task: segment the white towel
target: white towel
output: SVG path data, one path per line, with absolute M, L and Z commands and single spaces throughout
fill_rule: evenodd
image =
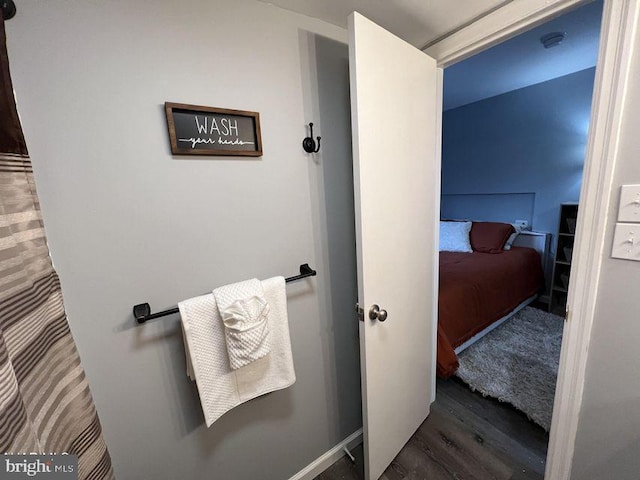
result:
M 226 345 L 231 368 L 235 370 L 242 367 L 267 355 L 270 351 L 270 345 L 268 315 L 270 307 L 264 298 L 262 283 L 257 278 L 216 288 L 213 292 L 218 309 L 225 327 L 225 333 Z
M 288 323 L 285 284 L 283 277 L 275 277 L 262 282 L 265 300 L 270 306 L 268 321 L 270 326 L 271 352 L 262 358 L 236 370 L 231 369 L 227 353 L 224 331 L 224 325 L 213 294 L 204 295 L 179 303 L 185 337 L 185 345 L 188 352 L 201 401 L 206 423 L 208 427 L 225 413 L 244 402 L 264 394 L 288 387 L 295 382 L 295 378 Z

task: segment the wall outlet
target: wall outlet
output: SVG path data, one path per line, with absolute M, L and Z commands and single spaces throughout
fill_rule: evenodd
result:
M 523 230 L 527 230 L 529 225 L 528 221 L 526 220 L 515 220 L 514 224 L 519 227 Z

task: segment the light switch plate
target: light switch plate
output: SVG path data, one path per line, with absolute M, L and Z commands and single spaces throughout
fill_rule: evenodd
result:
M 640 185 L 622 185 L 621 190 L 618 217 L 618 222 L 640 222 Z
M 616 223 L 612 249 L 612 257 L 622 259 L 640 261 L 640 224 Z

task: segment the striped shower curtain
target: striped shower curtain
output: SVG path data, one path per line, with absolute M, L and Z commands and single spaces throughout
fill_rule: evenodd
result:
M 0 298 L 0 453 L 66 453 L 78 455 L 79 479 L 114 479 L 109 454 L 102 435 L 101 427 L 88 384 L 65 316 L 59 280 L 52 266 L 46 241 L 30 162 L 16 109 L 9 70 L 4 23 L 0 18 Z

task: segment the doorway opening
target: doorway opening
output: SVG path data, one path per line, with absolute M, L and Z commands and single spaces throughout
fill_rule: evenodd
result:
M 438 371 L 436 401 L 466 428 L 470 425 L 484 441 L 477 452 L 529 473 L 529 478 L 543 478 L 558 370 L 584 161 L 586 151 L 603 3 L 598 0 L 556 18 L 448 68 L 444 71 L 444 108 L 443 119 Z
M 596 160 L 594 165 L 594 148 L 598 154 L 602 151 L 608 152 L 612 149 L 607 145 L 602 146 L 602 135 L 606 129 L 611 127 L 615 132 L 620 116 L 616 114 L 609 118 L 603 119 L 604 114 L 609 112 L 611 107 L 605 103 L 619 97 L 608 93 L 601 86 L 620 85 L 624 86 L 624 75 L 629 64 L 618 50 L 612 53 L 614 39 L 628 41 L 628 32 L 623 28 L 617 28 L 615 23 L 610 17 L 607 24 L 605 40 L 606 60 L 601 63 L 598 77 L 597 98 L 598 107 L 595 113 L 594 134 L 590 135 L 588 156 L 590 160 L 589 167 L 585 175 L 585 185 L 590 188 L 588 196 L 585 192 L 583 201 L 594 207 L 602 208 L 608 187 L 603 180 L 597 180 L 597 173 L 610 171 L 610 164 L 604 161 L 602 166 Z M 568 394 L 569 400 L 565 400 L 565 396 L 560 396 L 558 401 L 564 405 L 571 403 L 571 408 L 569 414 L 565 414 L 554 422 L 552 441 L 557 445 L 549 450 L 555 453 L 551 457 L 552 472 L 562 467 L 566 470 L 567 461 L 571 460 L 572 447 L 562 448 L 558 446 L 558 437 L 565 437 L 570 442 L 571 432 L 566 434 L 558 433 L 558 424 L 564 425 L 568 423 L 570 418 L 574 418 L 577 410 L 575 395 Z M 489 33 L 486 33 L 487 37 L 480 40 L 470 40 L 471 36 L 463 32 L 462 37 L 457 36 L 453 42 L 442 41 L 443 45 L 437 44 L 434 50 L 438 52 L 436 56 L 445 65 L 450 64 L 452 59 L 463 56 L 465 49 L 471 50 L 490 41 Z M 578 226 L 578 237 L 576 241 L 578 245 L 578 251 L 583 253 L 580 258 L 584 257 L 584 249 L 602 236 L 601 222 L 585 218 L 584 211 L 580 214 L 582 226 Z M 566 368 L 562 371 L 560 382 L 561 391 L 567 394 L 567 385 L 575 385 L 580 388 L 580 373 L 582 367 L 583 357 L 574 352 L 565 352 L 563 347 L 563 362 L 568 362 L 573 368 L 577 368 L 579 372 L 566 373 Z M 593 291 L 593 282 L 589 283 L 580 276 L 576 276 L 571 282 L 574 294 L 584 297 L 586 291 Z M 580 344 L 580 339 L 576 339 L 576 330 L 589 334 L 590 317 L 584 327 L 576 327 L 570 323 L 567 328 L 571 342 L 569 343 L 575 351 L 575 346 Z M 531 11 L 522 15 L 520 26 L 526 22 L 535 23 L 534 17 L 538 19 L 546 14 L 542 11 L 535 12 Z M 571 270 L 576 267 L 580 271 L 593 271 L 595 267 L 592 261 L 585 266 L 584 262 L 574 263 Z M 589 229 L 592 225 L 599 228 L 597 237 L 585 235 L 580 229 Z M 572 309 L 581 310 L 575 316 L 583 314 L 589 318 L 589 312 L 576 306 L 575 301 L 571 301 Z M 498 26 L 482 24 L 479 29 L 486 27 L 487 32 L 499 32 Z M 591 187 L 604 185 L 604 193 L 597 192 L 594 194 Z M 614 11 L 613 18 L 619 20 L 622 14 Z M 514 29 L 518 21 L 513 14 Z M 356 153 L 356 158 L 362 160 L 363 156 Z M 565 8 L 574 3 L 566 2 Z M 541 260 L 540 269 L 545 268 Z M 455 447 L 455 441 L 448 445 Z M 366 435 L 366 416 L 365 418 L 365 437 Z M 608 14 L 612 13 L 609 5 Z M 414 442 L 413 447 L 420 447 Z M 476 29 L 472 33 L 478 33 Z M 428 136 L 426 129 L 424 134 Z M 567 233 L 559 231 L 555 233 Z M 561 246 L 563 251 L 565 246 Z M 561 462 L 563 466 L 558 466 Z

